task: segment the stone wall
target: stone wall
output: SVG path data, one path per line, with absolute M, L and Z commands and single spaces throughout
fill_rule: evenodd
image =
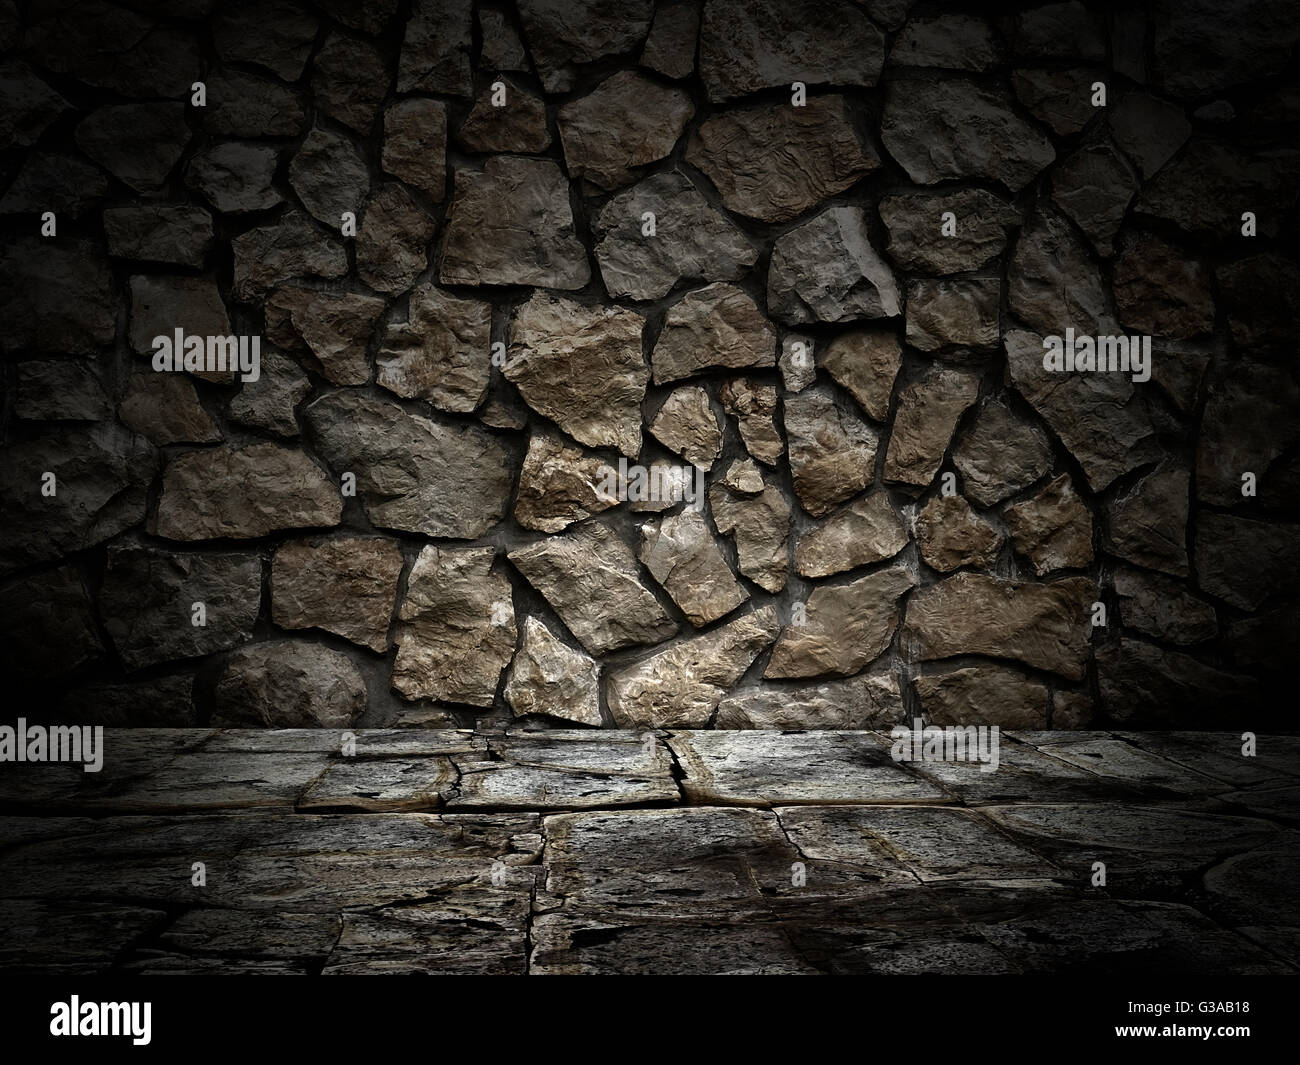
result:
M 897 0 L 321 0 L 0 2 L 0 295 L 4 373 L 0 614 L 6 684 L 28 718 L 130 724 L 485 725 L 854 729 L 909 719 L 1067 729 L 1102 723 L 1262 728 L 1281 723 L 1300 622 L 1300 387 L 1295 380 L 1299 17 L 1290 3 L 1049 4 L 989 18 L 971 6 Z M 1052 368 L 1044 356 L 1122 335 L 1151 357 L 1124 370 Z M 162 369 L 160 335 L 215 355 L 244 337 L 242 372 Z M 690 473 L 691 502 L 635 497 L 643 472 L 664 490 L 674 469 Z

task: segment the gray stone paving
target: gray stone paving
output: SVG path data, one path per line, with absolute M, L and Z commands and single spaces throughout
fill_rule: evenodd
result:
M 507 974 L 628 973 L 1294 973 L 1300 970 L 1300 736 L 1259 736 L 1256 757 L 1242 757 L 1240 736 L 1232 733 L 1020 732 L 1003 734 L 998 771 L 951 763 L 895 763 L 883 732 L 358 730 L 283 730 L 108 730 L 102 772 L 55 764 L 5 763 L 0 771 L 0 970 L 10 973 Z

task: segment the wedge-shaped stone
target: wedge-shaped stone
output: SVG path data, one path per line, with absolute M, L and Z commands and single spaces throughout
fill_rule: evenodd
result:
M 1029 486 L 1050 470 L 1052 463 L 1052 450 L 1046 435 L 1037 425 L 1018 418 L 1004 402 L 998 399 L 990 399 L 981 406 L 973 421 L 959 439 L 953 453 L 953 463 L 961 475 L 963 492 L 981 506 L 990 506 Z
M 633 552 L 616 533 L 595 521 L 580 526 L 563 536 L 552 537 L 508 553 L 510 561 L 546 599 L 565 624 L 591 654 L 603 654 L 626 647 L 657 642 L 673 634 L 677 628 L 641 580 Z
M 685 386 L 671 393 L 660 408 L 650 425 L 650 432 L 664 445 L 705 471 L 709 470 L 721 450 L 722 434 L 708 394 L 703 387 Z
M 514 512 L 515 520 L 524 527 L 550 533 L 558 532 L 574 522 L 618 505 L 620 501 L 615 493 L 607 493 L 606 488 L 617 489 L 615 468 L 576 447 L 567 445 L 558 433 L 541 429 L 533 433 L 521 468 Z
M 744 615 L 713 630 L 672 645 L 635 664 L 605 673 L 606 701 L 617 725 L 622 728 L 693 728 L 706 727 L 724 693 L 735 684 L 775 636 L 779 626 L 775 611 L 769 605 Z
M 641 450 L 641 404 L 650 375 L 643 361 L 641 342 L 643 318 L 634 312 L 612 307 L 590 309 L 571 300 L 538 293 L 516 310 L 511 323 L 509 357 L 502 373 L 514 384 L 530 407 L 555 421 L 565 432 L 587 446 L 612 447 L 635 459 Z
M 543 715 L 585 725 L 600 726 L 602 722 L 599 700 L 599 668 L 594 660 L 584 653 L 565 644 L 538 619 L 530 616 L 526 619 L 522 644 L 514 657 L 503 694 L 516 716 Z
M 689 507 L 642 527 L 641 561 L 664 588 L 693 625 L 701 627 L 729 613 L 748 598 L 748 594 L 740 587 L 712 536 L 701 511 Z
M 791 512 L 783 494 L 775 486 L 765 486 L 755 497 L 733 492 L 723 485 L 715 484 L 709 489 L 709 500 L 715 524 L 721 534 L 731 536 L 735 542 L 740 572 L 768 592 L 776 593 L 785 586 L 789 565 L 788 535 Z
M 960 573 L 918 591 L 910 598 L 903 638 L 918 659 L 925 661 L 966 654 L 981 654 L 1015 660 L 1077 680 L 1084 676 L 1090 628 L 1091 604 L 1096 598 L 1096 587 L 1089 579 L 1075 578 L 1041 584 L 1018 582 L 971 573 Z
M 1041 576 L 1058 569 L 1087 567 L 1093 559 L 1092 540 L 1093 526 L 1091 514 L 1075 492 L 1068 474 L 1062 474 L 1029 499 L 1007 508 L 1003 513 L 1015 551 L 1029 559 L 1036 575 Z
M 226 447 L 184 453 L 173 458 L 164 469 L 161 494 L 148 530 L 155 535 L 177 540 L 201 540 L 222 538 L 253 539 L 275 530 L 338 525 L 342 511 L 341 496 L 324 471 L 302 451 L 262 442 L 238 449 Z
M 887 480 L 923 487 L 930 484 L 942 463 L 958 421 L 977 396 L 980 380 L 978 375 L 934 366 L 923 378 L 901 390 L 885 460 L 884 475 Z
M 824 522 L 810 529 L 800 536 L 795 551 L 796 567 L 801 575 L 812 578 L 823 577 L 888 559 L 903 549 L 908 539 L 905 528 L 884 492 L 875 492 L 864 496 L 835 512 Z
M 503 573 L 493 571 L 494 547 L 454 549 L 426 546 L 411 567 L 396 633 L 397 653 L 392 672 L 392 688 L 406 699 L 430 698 L 484 707 L 493 705 L 500 676 L 513 655 L 517 633 L 511 587 Z
M 872 419 L 881 422 L 887 421 L 893 385 L 902 361 L 901 346 L 895 333 L 872 329 L 855 329 L 837 336 L 818 351 L 817 363 L 828 371 L 833 380 L 851 394 Z
M 321 453 L 338 473 L 352 472 L 371 521 L 378 526 L 444 537 L 472 539 L 482 535 L 504 516 L 512 481 L 512 459 L 498 438 L 472 425 L 450 425 L 412 414 L 397 404 L 344 390 L 327 395 L 305 407 L 304 415 Z
M 880 655 L 889 646 L 900 619 L 900 598 L 918 582 L 915 575 L 902 565 L 896 565 L 841 585 L 817 587 L 809 594 L 801 622 L 796 618 L 782 630 L 764 674 L 765 678 L 809 677 L 827 674 L 849 675 L 858 671 Z

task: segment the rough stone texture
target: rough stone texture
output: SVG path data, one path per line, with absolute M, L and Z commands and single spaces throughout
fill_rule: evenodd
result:
M 539 431 L 532 436 L 520 472 L 514 515 L 515 520 L 526 528 L 554 534 L 573 523 L 619 504 L 618 495 L 605 492 L 606 487 L 616 487 L 617 469 L 575 447 L 567 445 L 557 432 Z
M 940 81 L 925 79 L 890 84 L 881 121 L 881 138 L 886 149 L 914 181 L 923 185 L 976 176 L 1001 183 L 1014 193 L 1026 185 L 1052 162 L 1056 154 L 1048 138 L 1018 116 L 1008 98 L 966 79 L 956 78 Z
M 252 554 L 204 554 L 168 551 L 120 540 L 109 547 L 107 567 L 99 597 L 106 630 L 127 670 L 134 671 L 163 662 L 211 654 L 249 641 L 258 616 L 261 597 L 262 569 L 260 558 Z M 203 625 L 194 624 L 196 604 L 202 604 Z
M 953 463 L 960 474 L 963 492 L 981 506 L 990 506 L 1031 485 L 1051 468 L 1052 450 L 1045 433 L 1035 425 L 1018 418 L 1004 402 L 991 400 L 984 403 L 967 429 L 959 438 L 953 452 Z
M 1142 476 L 1127 489 L 1117 494 L 1106 509 L 1104 524 L 1109 551 L 1127 561 L 1176 576 L 1185 576 L 1188 572 L 1187 540 L 1189 480 L 1188 471 L 1165 463 Z
M 1117 372 L 1052 373 L 1044 369 L 1042 337 L 1016 329 L 1004 337 L 1011 377 L 1017 389 L 1025 396 L 1079 462 L 1092 489 L 1102 491 L 1118 477 L 1160 456 L 1154 428 L 1129 375 Z
M 415 98 L 400 100 L 390 105 L 384 113 L 384 132 L 382 163 L 384 169 L 436 201 L 441 201 L 445 195 L 446 175 L 446 105 L 439 101 Z
M 639 662 L 606 674 L 606 700 L 618 728 L 687 728 L 706 726 L 724 693 L 739 680 L 758 655 L 770 645 L 779 627 L 775 611 L 769 606 L 748 613 L 709 632 L 675 644 Z
M 971 188 L 947 191 L 907 193 L 885 197 L 879 204 L 880 215 L 889 233 L 888 255 L 903 269 L 948 274 L 978 269 L 1005 249 L 1009 228 L 1019 223 L 1020 215 L 1002 199 L 983 189 Z M 942 236 L 944 212 L 952 212 L 956 232 L 951 236 Z
M 975 375 L 936 367 L 920 380 L 902 389 L 885 459 L 884 475 L 887 480 L 924 487 L 933 480 L 948 449 L 957 422 L 975 399 L 979 388 L 979 378 Z
M 1218 627 L 1213 607 L 1188 592 L 1181 583 L 1164 576 L 1122 566 L 1115 572 L 1113 582 L 1123 624 L 1147 635 L 1176 644 L 1195 644 L 1217 637 Z
M 422 92 L 467 96 L 471 93 L 472 0 L 415 0 L 402 42 L 397 77 L 397 92 Z
M 601 726 L 602 720 L 599 699 L 599 670 L 595 660 L 559 640 L 551 630 L 535 617 L 528 617 L 525 622 L 523 641 L 512 662 L 503 694 L 517 716 L 544 715 L 584 725 Z
M 936 725 L 996 725 L 1002 728 L 1038 729 L 1046 726 L 1047 688 L 1042 682 L 1032 680 L 1017 671 L 1000 667 L 976 666 L 918 676 L 913 683 L 927 722 Z
M 906 341 L 919 350 L 930 352 L 944 351 L 950 358 L 969 356 L 979 357 L 980 353 L 997 349 L 1000 337 L 999 324 L 1000 280 L 996 278 L 975 278 L 955 281 L 923 280 L 909 283 L 907 294 Z
M 1124 242 L 1115 264 L 1113 289 L 1119 320 L 1122 325 L 1138 332 L 1174 339 L 1190 339 L 1212 332 L 1214 325 L 1214 307 L 1209 274 L 1203 264 L 1154 234 L 1142 232 L 1134 234 Z
M 550 418 L 577 441 L 595 447 L 613 447 L 632 458 L 641 450 L 641 404 L 650 375 L 644 364 L 641 346 L 642 316 L 619 308 L 589 309 L 573 301 L 538 293 L 516 310 L 511 322 L 509 358 L 502 370 L 532 409 Z
M 693 134 L 684 158 L 705 174 L 717 189 L 727 209 L 772 223 L 791 220 L 829 196 L 845 190 L 880 165 L 873 149 L 863 143 L 846 96 L 816 96 L 800 108 L 784 104 L 723 112 L 703 122 Z
M 963 497 L 939 495 L 931 499 L 917 514 L 913 522 L 920 558 L 931 568 L 947 573 L 967 565 L 986 569 L 994 562 L 1005 538 L 993 525 L 974 511 Z
M 862 208 L 841 206 L 832 207 L 778 238 L 774 246 L 768 276 L 768 306 L 772 315 L 785 323 L 841 322 L 864 318 L 889 318 L 901 313 L 900 295 L 891 269 L 871 245 Z
M 705 5 L 700 32 L 700 72 L 711 101 L 722 101 L 772 87 L 788 88 L 792 82 L 803 81 L 813 84 L 874 86 L 884 62 L 884 36 L 859 8 L 843 0 L 710 0 Z
M 480 704 L 392 691 L 395 619 L 409 596 L 400 566 L 427 545 L 487 549 L 521 610 L 573 650 L 581 612 L 615 644 L 624 610 L 635 640 L 590 654 L 584 719 L 530 711 L 517 724 L 531 730 L 609 725 L 602 677 L 769 606 L 793 624 L 814 593 L 902 565 L 922 587 L 898 597 L 900 613 L 960 575 L 1052 591 L 1066 576 L 1088 580 L 1110 614 L 1076 658 L 1083 677 L 1023 662 L 1028 681 L 1050 689 L 1023 721 L 1059 730 L 1110 725 L 1289 729 L 1289 664 L 1300 650 L 1292 535 L 1300 519 L 1300 382 L 1292 365 L 1298 297 L 1295 19 L 1251 0 L 1226 32 L 1222 4 L 1160 0 L 1144 9 L 1036 0 L 1009 14 L 906 0 L 230 0 L 0 0 L 0 316 L 4 316 L 0 551 L 11 702 L 109 725 L 208 725 L 231 643 L 135 667 L 110 635 L 171 626 L 175 604 L 107 605 L 100 588 L 116 551 L 259 559 L 268 597 L 238 639 L 343 650 L 365 677 L 366 706 L 352 726 L 508 729 L 515 719 L 502 668 Z M 630 739 L 587 747 L 586 770 L 511 761 L 479 742 L 472 767 L 399 755 L 345 762 L 333 743 L 234 770 L 212 755 L 199 775 L 222 801 L 310 810 L 583 809 L 680 800 L 662 741 L 653 760 Z M 353 912 L 314 954 L 243 960 L 255 971 L 377 972 L 411 949 L 423 970 L 522 971 L 530 938 L 541 970 L 633 968 L 679 941 L 603 918 L 600 944 L 570 907 L 545 899 L 550 921 L 524 926 L 533 872 L 509 899 L 491 889 L 492 944 L 463 955 L 426 889 L 402 913 Z M 966 647 L 933 665 L 896 633 L 870 675 L 904 684 L 819 695 L 813 683 L 763 680 L 765 649 L 732 687 L 765 694 L 748 711 L 704 716 L 703 725 L 883 728 L 922 709 L 916 679 L 991 665 Z M 922 779 L 965 802 L 1092 801 L 1096 764 L 1057 735 L 1047 752 L 1008 736 L 999 774 L 961 765 L 886 767 L 879 784 Z M 957 941 L 974 970 L 1039 970 L 1045 952 L 921 935 L 903 952 L 882 948 L 869 913 L 826 942 L 807 941 L 808 908 L 785 915 L 777 968 L 930 968 L 927 952 Z M 153 371 L 153 337 L 257 337 L 261 376 Z M 946 876 L 952 862 L 895 853 L 900 829 L 848 841 L 849 826 L 801 823 L 808 846 L 860 855 L 891 884 Z M 1150 373 L 1044 370 L 1043 338 L 1150 337 Z M 541 592 L 508 556 L 574 537 L 596 517 L 621 546 L 574 553 Z M 213 969 L 231 954 L 186 954 L 157 932 L 113 964 L 130 973 Z M 154 785 L 118 776 L 96 794 L 139 810 L 190 808 L 176 774 Z M 840 798 L 793 765 L 743 797 Z M 290 621 L 274 592 L 278 554 L 297 551 L 302 620 Z M 1295 806 L 1279 783 L 1248 799 L 1238 766 L 1223 803 L 1278 812 Z M 729 929 L 698 931 L 738 968 L 764 965 Z M 1064 888 L 1072 875 L 1009 857 L 1005 868 Z M 743 793 L 708 760 L 699 796 Z M 828 882 L 810 888 L 835 893 L 863 872 L 841 857 Z M 372 568 L 337 558 L 340 542 L 389 560 Z M 643 528 L 657 538 L 656 574 L 636 557 Z M 702 496 L 670 491 L 696 462 Z M 65 773 L 14 784 L 50 796 Z M 688 559 L 718 580 L 684 579 Z
M 241 448 L 222 447 L 214 450 L 190 452 L 171 458 L 163 472 L 161 493 L 149 528 L 153 534 L 175 540 L 201 540 L 221 538 L 252 539 L 280 529 L 337 525 L 343 505 L 337 488 L 304 452 L 270 443 L 260 443 Z
M 460 299 L 430 284 L 423 284 L 410 294 L 406 321 L 390 320 L 376 358 L 376 383 L 401 397 L 427 400 L 438 409 L 458 413 L 472 413 L 487 397 L 490 375 L 491 304 L 482 301 Z
M 392 688 L 406 699 L 431 698 L 479 706 L 493 705 L 500 676 L 514 653 L 517 631 L 510 584 L 502 572 L 492 570 L 495 553 L 491 547 L 454 549 L 425 546 L 411 568 L 395 634 L 397 653 L 393 666 Z
M 398 581 L 403 565 L 401 550 L 390 540 L 375 538 L 350 537 L 288 541 L 276 550 L 271 563 L 271 620 L 284 629 L 320 628 L 383 654 L 387 650 L 389 625 L 396 599 Z
M 849 679 L 810 684 L 788 684 L 768 683 L 735 691 L 725 696 L 718 705 L 715 727 L 726 729 L 815 729 L 888 727 L 903 718 L 903 707 L 897 679 L 890 673 L 859 674 Z
M 567 533 L 509 552 L 509 560 L 542 595 L 586 649 L 593 654 L 603 654 L 626 647 L 656 642 L 677 632 L 677 627 L 641 580 L 632 551 L 618 535 L 596 520 L 582 525 Z
M 866 495 L 835 512 L 824 522 L 810 529 L 799 537 L 795 550 L 795 566 L 802 576 L 811 578 L 824 577 L 891 558 L 904 548 L 908 541 L 907 532 L 884 492 L 877 492 Z
M 748 595 L 737 582 L 712 536 L 701 512 L 690 507 L 642 527 L 640 557 L 643 564 L 668 593 L 693 625 L 702 627 L 729 613 L 747 599 Z
M 816 517 L 828 513 L 834 505 L 860 492 L 872 481 L 879 438 L 872 428 L 838 403 L 829 387 L 820 386 L 786 398 L 784 406 L 784 422 L 789 444 L 789 460 L 795 492 L 803 509 Z
M 591 63 L 608 56 L 632 52 L 642 43 L 649 29 L 654 5 L 652 0 L 520 0 L 518 7 L 528 45 L 544 87 L 550 93 L 566 92 L 573 87 L 578 65 Z
M 721 431 L 707 392 L 699 386 L 683 386 L 670 394 L 650 423 L 650 432 L 668 448 L 704 470 L 709 470 L 721 449 Z
M 611 199 L 600 212 L 594 228 L 599 238 L 595 251 L 603 283 L 611 297 L 650 300 L 664 297 L 682 280 L 722 281 L 739 279 L 754 263 L 759 253 L 737 226 L 712 207 L 683 173 L 675 171 L 653 176 Z M 653 215 L 653 235 L 647 233 L 647 212 Z
M 213 721 L 218 724 L 283 728 L 346 728 L 366 710 L 366 688 L 358 671 L 347 656 L 321 646 L 293 641 L 270 641 L 240 649 L 230 656 L 216 685 Z
M 1015 551 L 1029 560 L 1036 574 L 1042 576 L 1059 569 L 1085 567 L 1093 560 L 1091 515 L 1074 490 L 1068 474 L 1062 474 L 1025 501 L 1005 508 L 1003 515 Z
M 447 423 L 412 414 L 399 405 L 350 392 L 334 392 L 309 403 L 303 410 L 319 449 L 336 473 L 354 472 L 357 491 L 362 495 L 370 521 L 377 526 L 437 536 L 471 539 L 481 536 L 504 515 L 511 486 L 513 463 L 500 440 L 472 425 Z
M 784 443 L 776 427 L 777 391 L 775 387 L 744 378 L 736 378 L 723 382 L 719 389 L 719 398 L 727 412 L 736 417 L 738 431 L 745 448 L 755 459 L 770 466 L 776 464 L 784 449 Z
M 782 493 L 772 486 L 765 486 L 756 496 L 750 497 L 732 492 L 722 484 L 710 487 L 709 500 L 714 522 L 719 532 L 734 539 L 740 572 L 768 592 L 777 593 L 785 586 L 789 562 L 788 533 L 791 511 Z
M 481 171 L 456 170 L 453 202 L 447 217 L 445 244 L 439 269 L 440 280 L 447 284 L 486 285 L 536 285 L 560 289 L 580 289 L 587 284 L 591 273 L 584 251 L 575 234 L 566 181 L 554 161 L 496 156 L 489 158 Z
M 903 638 L 922 662 L 965 654 L 980 654 L 1016 660 L 1039 669 L 1053 671 L 1075 681 L 1082 679 L 1088 646 L 1090 605 L 1095 598 L 1095 586 L 1085 578 L 1071 578 L 1043 584 L 1019 582 L 971 573 L 959 573 L 940 582 L 919 589 L 909 600 Z
M 468 151 L 483 153 L 512 151 L 526 153 L 544 152 L 551 144 L 551 134 L 547 127 L 545 101 L 509 80 L 504 80 L 505 94 L 503 104 L 493 102 L 498 98 L 493 83 L 482 92 L 457 133 L 457 139 Z
M 765 678 L 807 677 L 828 674 L 849 675 L 857 672 L 881 654 L 889 645 L 900 619 L 899 599 L 917 583 L 916 578 L 906 567 L 899 565 L 867 575 L 847 584 L 816 587 L 808 597 L 802 623 L 794 622 L 783 629 L 764 674 Z
M 873 420 L 881 422 L 887 421 L 894 381 L 902 362 L 901 344 L 893 333 L 867 329 L 856 329 L 838 335 L 821 349 L 816 362 L 826 369 L 834 381 L 849 392 Z
M 666 88 L 637 73 L 623 71 L 600 83 L 593 91 L 562 106 L 557 113 L 558 130 L 569 175 L 584 179 L 599 189 L 610 190 L 632 183 L 640 173 L 639 168 L 668 156 L 695 110 L 688 94 L 681 90 Z

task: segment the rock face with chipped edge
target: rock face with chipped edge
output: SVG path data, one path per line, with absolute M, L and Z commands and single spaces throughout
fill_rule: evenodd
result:
M 595 520 L 566 533 L 511 551 L 507 556 L 519 571 L 539 591 L 588 652 L 599 655 L 631 646 L 658 642 L 676 633 L 677 627 L 641 579 L 633 552 L 617 534 Z
M 981 506 L 990 506 L 1031 485 L 1050 470 L 1052 465 L 1052 450 L 1046 434 L 1036 425 L 1018 418 L 1003 400 L 991 399 L 983 404 L 970 425 L 959 438 L 953 453 L 953 464 L 960 473 L 963 492 Z
M 616 468 L 576 447 L 568 445 L 558 433 L 539 428 L 533 433 L 520 472 L 514 515 L 516 521 L 526 528 L 554 534 L 575 522 L 618 505 L 620 501 L 616 493 L 606 493 L 606 487 L 616 488 Z
M 995 561 L 1005 538 L 992 524 L 974 511 L 963 497 L 938 495 L 930 499 L 915 517 L 914 528 L 920 557 L 925 564 L 941 572 L 950 572 L 964 566 L 988 567 Z
M 407 700 L 427 698 L 484 707 L 493 705 L 500 676 L 514 654 L 517 632 L 511 586 L 504 573 L 492 571 L 495 548 L 441 548 L 431 545 L 424 547 L 411 568 L 395 634 L 397 653 L 393 666 L 392 688 Z
M 979 269 L 1006 248 L 1009 229 L 1020 224 L 1020 215 L 1012 205 L 984 189 L 965 188 L 930 192 L 922 191 L 900 193 L 883 198 L 879 205 L 881 217 L 889 233 L 887 254 L 901 269 L 943 274 L 949 274 Z M 946 211 L 954 216 L 955 232 L 948 236 L 943 234 L 943 216 Z
M 641 404 L 650 375 L 642 355 L 641 337 L 644 319 L 637 313 L 619 308 L 587 308 L 574 301 L 538 293 L 515 311 L 510 327 L 509 358 L 502 371 L 532 409 L 556 422 L 565 432 L 587 446 L 615 448 L 632 459 L 639 455 L 641 447 Z
M 610 56 L 633 52 L 644 40 L 650 27 L 654 7 L 653 0 L 519 0 L 518 7 L 526 39 L 544 89 L 549 93 L 562 93 L 574 88 L 578 67 Z
M 784 450 L 784 443 L 776 426 L 777 391 L 774 386 L 751 379 L 735 378 L 723 382 L 719 388 L 719 398 L 728 413 L 736 417 L 738 430 L 745 448 L 753 458 L 769 466 L 775 465 Z
M 485 301 L 460 299 L 430 284 L 421 285 L 410 294 L 406 321 L 390 321 L 376 359 L 376 383 L 403 398 L 427 399 L 436 408 L 456 413 L 472 413 L 486 399 L 490 378 L 490 343 L 492 307 Z
M 769 605 L 746 614 L 707 633 L 676 643 L 633 665 L 606 673 L 606 700 L 618 728 L 705 728 L 724 693 L 740 679 L 759 654 L 773 641 L 779 627 L 775 611 Z
M 693 626 L 702 627 L 729 613 L 748 599 L 748 594 L 740 587 L 712 536 L 702 512 L 688 507 L 675 514 L 664 517 L 642 527 L 640 556 L 643 564 L 670 595 Z
M 668 396 L 650 424 L 650 432 L 669 449 L 705 471 L 709 470 L 721 450 L 722 434 L 707 391 L 700 386 L 682 386 Z
M 528 617 L 525 622 L 523 641 L 512 662 L 504 691 L 505 698 L 517 716 L 543 715 L 584 725 L 599 726 L 603 723 L 599 701 L 599 667 L 592 658 L 562 642 L 536 617 Z
M 818 586 L 809 594 L 801 624 L 795 619 L 783 629 L 764 674 L 765 679 L 820 676 L 826 674 L 849 675 L 858 672 L 887 649 L 900 622 L 900 598 L 917 584 L 917 578 L 904 565 L 896 565 L 845 584 Z
M 854 329 L 836 336 L 818 352 L 817 363 L 826 369 L 834 381 L 849 392 L 870 417 L 879 422 L 887 421 L 894 382 L 902 363 L 902 348 L 894 332 L 873 329 Z
M 824 522 L 812 528 L 799 537 L 795 552 L 795 566 L 802 576 L 812 578 L 824 577 L 891 558 L 904 548 L 908 542 L 907 532 L 884 492 L 874 492 L 864 496 L 835 512 Z
M 1092 561 L 1093 524 L 1091 515 L 1075 491 L 1068 474 L 1062 474 L 1025 501 L 1006 508 L 1002 514 L 1016 552 L 1028 558 L 1036 574 L 1041 576 L 1059 569 L 1087 567 Z
M 943 461 L 959 419 L 976 398 L 979 387 L 979 376 L 935 366 L 923 378 L 901 390 L 885 460 L 884 476 L 887 480 L 922 487 L 930 484 Z
M 850 730 L 886 728 L 901 721 L 905 715 L 898 682 L 891 672 L 882 672 L 811 684 L 788 684 L 766 683 L 733 691 L 719 702 L 714 727 L 718 729 L 815 730 L 845 729 Z
M 709 500 L 715 524 L 721 534 L 734 538 L 740 572 L 770 593 L 777 593 L 785 586 L 789 564 L 788 535 L 791 514 L 789 506 L 781 492 L 773 486 L 765 486 L 757 496 L 749 497 L 733 492 L 723 485 L 715 484 L 709 488 Z
M 975 666 L 917 676 L 913 683 L 927 723 L 941 726 L 995 725 L 1005 729 L 1041 729 L 1046 726 L 1047 686 L 1012 669 L 990 666 Z
M 909 601 L 903 639 L 917 659 L 926 661 L 973 653 L 1014 660 L 1076 680 L 1084 677 L 1089 637 L 1090 604 L 1096 599 L 1096 586 L 1086 578 L 1072 578 L 1041 584 L 1012 581 L 973 573 L 960 573 L 917 591 Z
M 768 273 L 768 308 L 773 317 L 792 325 L 813 322 L 844 322 L 858 319 L 893 317 L 901 312 L 900 292 L 890 267 L 871 245 L 862 207 L 832 206 L 776 240 Z

